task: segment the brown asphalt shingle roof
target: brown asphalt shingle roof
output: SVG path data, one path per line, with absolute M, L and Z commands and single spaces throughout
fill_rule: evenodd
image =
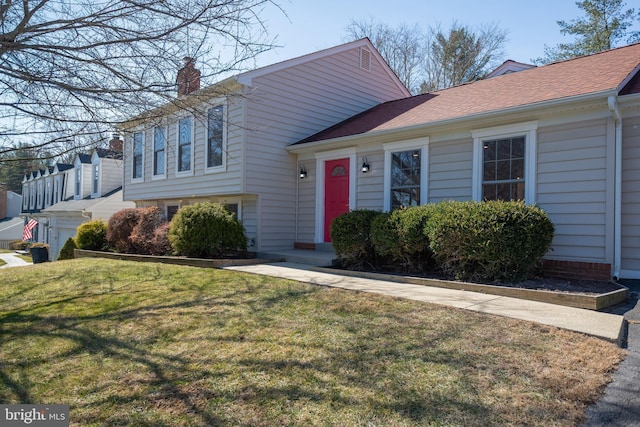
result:
M 376 132 L 453 119 L 544 102 L 613 90 L 621 90 L 620 85 L 635 72 L 640 64 L 640 43 L 604 52 L 503 75 L 426 94 L 383 103 L 296 143 L 299 144 L 372 132 Z M 626 87 L 624 93 L 635 92 Z

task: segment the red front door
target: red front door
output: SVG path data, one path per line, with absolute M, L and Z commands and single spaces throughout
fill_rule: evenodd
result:
M 349 158 L 334 160 L 325 162 L 325 192 L 324 215 L 324 242 L 331 242 L 330 229 L 330 225 L 335 218 L 349 210 Z

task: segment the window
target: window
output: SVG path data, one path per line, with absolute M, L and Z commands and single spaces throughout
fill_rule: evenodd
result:
M 167 221 L 171 221 L 172 219 L 178 211 L 179 210 L 179 206 L 175 205 L 170 205 L 165 209 L 167 209 L 167 213 L 166 215 Z
M 396 209 L 402 207 L 415 206 L 420 205 L 421 181 L 421 149 L 391 153 L 391 209 Z
M 178 172 L 187 172 L 191 170 L 192 152 L 192 135 L 193 123 L 191 118 L 183 118 L 179 120 L 178 131 Z
M 219 105 L 208 110 L 208 134 L 207 157 L 207 168 L 223 166 L 224 133 L 224 105 Z
M 99 192 L 99 165 L 97 164 L 93 166 L 93 178 L 92 193 L 94 194 L 98 194 Z
M 75 172 L 75 195 L 76 197 L 80 197 L 81 193 L 81 169 L 76 167 Z
M 158 176 L 165 175 L 165 168 L 166 138 L 164 129 L 160 127 L 156 127 L 154 130 L 154 148 L 153 171 L 153 175 Z
M 132 179 L 143 179 L 143 132 L 135 132 L 133 138 L 133 148 L 132 171 Z
M 523 200 L 528 204 L 534 204 L 536 192 L 536 140 L 537 122 L 528 122 L 486 129 L 471 132 L 474 139 L 473 188 L 473 200 Z
M 483 141 L 483 167 L 482 200 L 524 200 L 525 194 L 525 156 L 525 137 L 515 137 L 495 140 Z

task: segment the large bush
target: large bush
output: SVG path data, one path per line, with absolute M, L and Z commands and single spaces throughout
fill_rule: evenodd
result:
M 370 233 L 372 221 L 381 213 L 377 211 L 365 210 L 353 210 L 339 216 L 332 221 L 330 232 L 335 252 L 342 265 L 348 268 L 357 269 L 362 269 L 366 267 L 374 267 L 377 263 L 376 256 L 371 239 Z
M 239 250 L 246 251 L 247 247 L 247 241 L 242 224 L 238 221 L 236 217 L 220 203 L 203 202 L 182 207 L 172 219 L 168 237 L 172 247 L 177 254 L 193 257 L 216 258 L 230 252 Z
M 112 215 L 108 222 L 107 233 L 106 237 L 108 242 L 116 251 L 124 253 L 136 253 L 136 248 L 134 243 L 129 238 L 132 233 L 134 228 L 138 223 L 140 219 L 140 208 L 128 208 L 119 211 Z
M 380 215 L 373 220 L 371 228 L 371 237 L 374 249 L 378 255 L 386 258 L 395 269 L 410 272 L 428 271 L 434 267 L 432 252 L 429 245 L 428 237 L 424 232 L 425 225 L 438 205 L 425 205 L 395 210 L 393 212 Z
M 151 255 L 166 255 L 170 254 L 172 248 L 169 240 L 168 235 L 170 227 L 170 223 L 165 222 L 154 230 L 154 232 L 150 242 L 149 249 Z
M 77 233 L 75 238 L 75 242 L 79 250 L 80 249 L 103 251 L 109 247 L 106 237 L 107 229 L 107 224 L 101 220 L 91 220 L 93 221 L 86 222 L 80 225 L 77 229 Z
M 425 225 L 425 231 L 439 267 L 445 272 L 461 279 L 501 281 L 519 281 L 532 275 L 549 249 L 553 238 L 554 226 L 546 214 L 541 209 L 518 202 L 490 201 L 492 202 L 449 202 L 440 204 Z
M 128 237 L 131 247 L 136 254 L 157 254 L 155 246 L 154 238 L 156 231 L 165 221 L 163 220 L 161 211 L 158 207 L 154 206 L 152 207 L 138 208 L 138 220 L 133 228 L 129 237 Z

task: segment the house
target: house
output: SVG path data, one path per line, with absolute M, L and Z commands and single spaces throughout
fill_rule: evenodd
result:
M 431 93 L 384 102 L 288 146 L 287 152 L 295 155 L 305 171 L 296 188 L 295 221 L 295 241 L 311 246 L 330 241 L 328 227 L 334 217 L 349 209 L 389 210 L 399 207 L 451 200 L 520 199 L 545 209 L 555 225 L 555 235 L 551 251 L 545 256 L 545 267 L 551 274 L 605 280 L 612 277 L 640 279 L 640 43 L 599 53 L 538 67 L 519 66 L 510 62 L 491 78 Z
M 6 184 L 0 184 L 0 248 L 4 249 L 8 249 L 11 242 L 15 240 L 20 240 L 22 236 L 23 225 L 22 220 L 18 217 L 21 209 L 22 201 L 22 196 L 8 189 Z
M 137 207 L 158 206 L 169 220 L 181 206 L 203 201 L 216 201 L 225 204 L 243 222 L 252 251 L 265 251 L 292 248 L 298 234 L 298 210 L 308 208 L 297 204 L 300 181 L 298 177 L 300 168 L 295 154 L 287 152 L 286 147 L 325 128 L 383 102 L 411 95 L 381 57 L 368 39 L 363 39 L 233 76 L 209 87 L 200 88 L 199 73 L 192 58 L 185 58 L 185 64 L 178 74 L 178 96 L 173 102 L 124 123 L 121 129 L 125 136 L 124 165 L 124 199 L 135 202 Z
M 49 244 L 49 255 L 51 260 L 55 260 L 67 239 L 76 235 L 77 227 L 90 220 L 99 219 L 106 221 L 117 211 L 130 207 L 135 207 L 133 203 L 122 201 L 122 180 L 123 174 L 122 141 L 115 137 L 110 143 L 110 149 L 96 148 L 91 154 L 77 153 L 72 164 L 59 163 L 52 167 L 26 175 L 23 181 L 23 199 L 29 199 L 23 203 L 22 215 L 25 223 L 30 219 L 35 219 L 39 223 L 33 231 L 33 240 Z

